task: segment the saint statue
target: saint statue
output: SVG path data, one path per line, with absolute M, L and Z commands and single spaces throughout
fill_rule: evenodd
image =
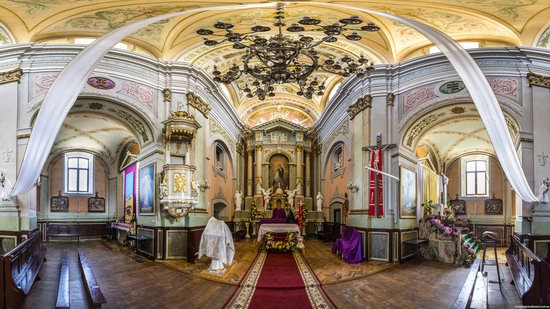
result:
M 284 169 L 281 164 L 278 164 L 276 169 L 275 172 L 273 183 L 273 186 L 280 184 L 281 187 L 284 187 Z
M 10 194 L 13 187 L 9 179 L 2 173 L 1 175 L 0 173 L 0 201 L 2 201 L 6 202 L 11 200 Z
M 285 190 L 285 192 L 287 195 L 287 201 L 290 208 L 293 208 L 294 202 L 294 197 L 296 194 L 298 190 L 299 189 L 294 189 L 296 190 Z
M 242 192 L 236 191 L 234 196 L 235 206 L 235 211 L 241 211 L 242 202 L 243 200 L 243 196 Z
M 323 197 L 321 193 L 322 192 L 318 192 L 317 196 L 316 197 L 316 204 L 317 208 L 316 211 L 321 212 L 322 210 L 323 201 Z
M 543 179 L 541 186 L 540 185 L 537 195 L 538 200 L 539 198 L 539 203 L 546 203 L 550 202 L 550 195 L 549 191 L 550 185 L 550 177 L 547 177 Z

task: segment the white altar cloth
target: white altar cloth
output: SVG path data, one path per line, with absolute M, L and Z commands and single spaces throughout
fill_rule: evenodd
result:
M 280 233 L 297 232 L 297 239 L 301 241 L 300 227 L 296 224 L 289 224 L 269 223 L 265 223 L 261 225 L 258 232 L 258 236 L 257 240 L 258 242 L 262 240 L 264 235 L 269 232 L 276 233 Z

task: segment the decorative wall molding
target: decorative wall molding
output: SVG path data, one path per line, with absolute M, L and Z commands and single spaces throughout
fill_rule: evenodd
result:
M 395 95 L 394 93 L 388 93 L 386 97 L 386 102 L 387 106 L 392 106 L 394 105 Z
M 59 74 L 60 73 L 41 73 L 39 74 L 34 74 L 33 94 L 33 98 L 44 93 L 49 89 Z
M 550 89 L 550 76 L 545 76 L 530 72 L 527 75 L 528 80 L 529 84 L 530 87 L 534 86 L 538 86 Z
M 140 85 L 135 83 L 125 81 L 121 83 L 121 88 L 118 93 L 126 95 L 133 98 L 139 102 L 142 103 L 152 110 L 154 106 L 154 99 L 153 90 L 148 87 Z
M 187 95 L 187 100 L 188 104 L 195 108 L 204 115 L 205 118 L 208 118 L 209 112 L 211 111 L 211 107 L 200 97 L 194 93 L 192 92 L 188 92 Z
M 164 102 L 171 102 L 172 100 L 172 93 L 171 89 L 167 88 L 164 88 L 162 92 L 163 94 L 163 98 Z
M 217 133 L 221 135 L 229 145 L 230 149 L 232 153 L 232 157 L 234 156 L 233 153 L 234 154 L 236 147 L 235 143 L 230 137 L 228 133 L 212 118 L 210 118 L 209 121 L 209 136 L 211 137 L 215 134 Z
M 19 69 L 16 69 L 4 72 L 0 72 L 0 84 L 3 84 L 13 82 L 20 82 L 21 76 L 22 78 L 23 73 L 22 69 L 18 68 Z
M 409 111 L 423 104 L 436 97 L 435 88 L 435 84 L 434 84 L 413 90 L 403 96 L 403 114 L 405 114 Z
M 516 80 L 515 79 L 503 78 L 489 78 L 488 81 L 492 89 L 495 93 L 511 96 L 517 98 L 518 96 L 518 84 Z
M 326 141 L 322 143 L 322 149 L 323 157 L 324 159 L 326 153 L 331 146 L 333 141 L 340 135 L 347 136 L 349 133 L 349 121 L 345 120 L 340 125 L 330 136 Z
M 350 117 L 350 120 L 353 120 L 354 117 L 362 111 L 367 108 L 373 107 L 372 106 L 372 97 L 371 95 L 367 95 L 362 97 L 361 97 L 353 104 L 348 107 L 347 112 Z

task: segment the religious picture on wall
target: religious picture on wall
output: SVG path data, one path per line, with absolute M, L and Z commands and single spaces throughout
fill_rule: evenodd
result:
M 503 203 L 502 199 L 497 199 L 493 193 L 493 197 L 494 198 L 485 200 L 485 214 L 488 215 L 503 215 Z
M 417 187 L 416 182 L 416 173 L 412 170 L 405 167 L 401 166 L 400 175 L 400 205 L 401 209 L 400 214 L 400 218 L 416 218 L 417 211 L 416 194 Z
M 52 197 L 51 198 L 50 212 L 68 212 L 69 208 L 69 198 L 61 195 L 61 191 L 59 191 L 58 196 Z
M 139 214 L 154 214 L 156 198 L 155 193 L 155 185 L 156 163 L 154 163 L 139 169 L 139 184 L 138 188 L 139 196 L 139 202 L 138 204 Z
M 456 199 L 452 200 L 449 200 L 449 204 L 452 209 L 454 209 L 455 213 L 455 215 L 465 215 L 466 213 L 466 201 L 464 200 L 459 199 L 458 194 L 456 195 Z
M 288 165 L 289 161 L 286 156 L 280 154 L 276 154 L 271 157 L 269 161 L 270 163 L 269 167 L 270 171 L 270 182 L 272 186 L 275 190 L 279 187 L 284 190 L 284 189 L 288 188 L 289 182 L 289 176 Z
M 95 197 L 92 197 L 88 199 L 88 212 L 105 212 L 105 198 L 102 198 L 98 196 L 98 192 L 96 192 Z
M 136 164 L 134 164 L 124 170 L 124 219 L 125 223 L 130 223 L 134 217 L 135 197 L 135 184 Z

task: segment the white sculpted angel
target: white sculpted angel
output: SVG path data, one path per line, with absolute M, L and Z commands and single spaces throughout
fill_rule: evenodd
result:
M 538 191 L 537 198 L 538 198 L 540 203 L 546 203 L 550 202 L 549 190 L 550 186 L 550 177 L 545 177 L 547 178 L 544 178 Z
M 294 204 L 294 198 L 297 192 L 298 192 L 298 187 L 297 189 L 291 190 L 285 190 L 285 192 L 287 195 L 287 202 L 290 208 L 293 208 Z
M 267 208 L 268 204 L 269 206 L 270 198 L 271 194 L 273 190 L 274 189 L 270 188 L 266 190 L 262 188 L 260 189 L 263 196 L 264 203 L 264 207 Z

